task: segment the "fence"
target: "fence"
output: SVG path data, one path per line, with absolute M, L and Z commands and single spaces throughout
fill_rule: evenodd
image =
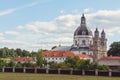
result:
M 119 76 L 120 78 L 120 71 L 116 71 L 108 70 L 110 71 L 96 70 L 98 69 L 94 70 L 83 70 L 69 69 L 47 69 L 43 68 L 45 69 L 39 68 L 25 68 L 27 67 L 22 68 L 10 67 L 4 67 L 6 68 L 1 68 L 0 71 L 3 72 L 12 72 L 27 73 L 38 73 L 43 74 L 41 73 L 46 74 L 63 74 L 78 75 L 85 75 L 100 76 Z

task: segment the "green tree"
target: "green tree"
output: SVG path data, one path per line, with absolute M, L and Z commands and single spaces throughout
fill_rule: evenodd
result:
M 23 50 L 22 53 L 23 56 L 30 56 L 30 52 L 26 50 Z
M 5 62 L 4 61 L 0 59 L 0 68 L 1 68 L 5 66 Z
M 10 57 L 14 57 L 18 55 L 17 54 L 16 55 L 14 49 L 9 49 L 10 55 Z
M 120 41 L 118 42 L 114 42 L 110 45 L 110 49 L 108 51 L 108 55 L 116 56 L 120 56 Z
M 15 65 L 16 64 L 12 61 L 8 63 L 5 65 L 8 67 L 14 67 Z
M 78 59 L 77 57 L 67 57 L 65 61 L 66 64 L 69 64 L 69 67 L 72 68 L 76 68 L 76 64 Z
M 24 56 L 22 54 L 22 50 L 19 48 L 18 47 L 15 51 L 18 56 Z
M 53 49 L 57 48 L 57 46 L 54 46 L 50 49 L 54 50 Z
M 43 61 L 42 51 L 43 52 L 42 50 L 38 50 L 37 55 L 36 53 L 37 65 L 38 67 L 42 67 L 43 63 L 44 59 Z
M 22 67 L 22 63 L 21 62 L 17 62 L 16 67 Z
M 2 52 L 2 57 L 5 58 L 7 53 L 6 52 L 6 51 L 3 47 Z

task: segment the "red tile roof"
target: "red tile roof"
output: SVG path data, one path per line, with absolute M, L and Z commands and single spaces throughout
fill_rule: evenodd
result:
M 70 51 L 45 51 L 44 53 L 43 51 L 43 56 L 46 57 L 64 57 L 62 56 L 67 57 L 73 57 L 75 55 Z
M 70 51 L 45 51 L 44 53 L 43 51 L 43 56 L 46 57 L 72 57 L 77 56 L 81 58 L 94 58 L 90 55 L 84 54 L 75 54 Z
M 120 56 L 105 56 L 100 59 L 103 59 L 111 60 L 115 60 L 118 59 L 116 60 L 120 59 Z
M 86 54 L 78 54 L 74 55 L 77 56 L 81 58 L 93 58 L 93 56 Z
M 35 60 L 31 57 L 21 57 L 19 56 L 17 57 L 13 60 L 21 62 L 24 61 L 30 61 L 34 62 Z

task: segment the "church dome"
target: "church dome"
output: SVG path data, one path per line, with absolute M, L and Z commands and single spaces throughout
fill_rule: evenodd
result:
M 81 18 L 81 23 L 79 27 L 78 27 L 74 33 L 74 35 L 92 35 L 92 31 L 86 26 L 86 20 L 84 16 L 84 13 Z

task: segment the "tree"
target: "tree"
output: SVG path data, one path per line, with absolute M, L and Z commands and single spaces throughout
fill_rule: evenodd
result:
M 5 58 L 6 56 L 6 51 L 3 47 L 2 52 L 2 57 Z
M 43 51 L 42 50 L 38 50 L 37 55 L 36 53 L 37 65 L 38 67 L 42 67 L 43 62 L 44 62 L 42 54 Z
M 5 66 L 5 62 L 4 61 L 0 59 L 0 68 L 1 68 Z
M 22 53 L 23 56 L 30 56 L 30 52 L 26 50 L 23 50 Z
M 19 48 L 16 49 L 16 54 L 19 56 L 24 56 L 22 54 L 22 50 Z
M 16 55 L 14 49 L 9 49 L 10 55 L 11 57 L 15 57 L 17 54 Z
M 108 55 L 116 56 L 120 56 L 120 41 L 118 42 L 114 42 L 110 45 L 110 49 L 108 51 Z
M 54 46 L 50 49 L 54 50 L 53 49 L 57 48 L 57 46 Z

